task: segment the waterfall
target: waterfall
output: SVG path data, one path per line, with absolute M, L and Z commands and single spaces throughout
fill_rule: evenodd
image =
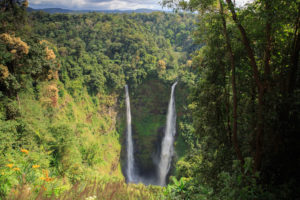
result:
M 175 105 L 174 94 L 175 86 L 178 85 L 176 81 L 172 86 L 170 100 L 169 102 L 167 115 L 165 132 L 164 133 L 164 137 L 162 141 L 161 152 L 160 160 L 158 168 L 158 172 L 159 184 L 163 186 L 166 184 L 166 177 L 169 171 L 172 159 L 174 149 L 173 148 L 174 137 L 176 133 L 176 114 Z
M 130 100 L 129 96 L 128 87 L 129 86 L 125 85 L 126 107 L 127 123 L 127 174 L 128 182 L 134 182 L 135 180 L 135 175 L 134 162 L 134 158 L 133 151 L 134 153 L 133 145 L 132 134 L 131 119 Z

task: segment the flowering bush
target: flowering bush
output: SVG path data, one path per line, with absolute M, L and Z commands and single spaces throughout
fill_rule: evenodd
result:
M 0 197 L 4 197 L 3 198 L 9 194 L 16 197 L 21 194 L 19 192 L 24 192 L 23 189 L 27 187 L 27 190 L 32 190 L 36 192 L 40 191 L 41 189 L 46 190 L 50 185 L 54 178 L 50 176 L 49 170 L 45 169 L 42 169 L 40 165 L 36 163 L 33 155 L 27 149 L 21 148 L 19 153 L 14 154 L 14 159 L 7 159 L 5 164 L 0 167 Z M 22 191 L 19 189 L 22 188 Z

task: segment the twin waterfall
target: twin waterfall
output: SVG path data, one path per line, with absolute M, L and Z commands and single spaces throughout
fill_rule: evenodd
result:
M 163 186 L 167 185 L 166 184 L 166 178 L 168 173 L 170 169 L 174 149 L 173 145 L 176 132 L 176 116 L 175 103 L 174 92 L 177 82 L 172 85 L 170 98 L 167 115 L 166 124 L 164 135 L 161 145 L 161 149 L 160 160 L 158 166 L 158 179 L 156 184 Z M 138 180 L 144 180 L 136 174 L 134 163 L 134 153 L 132 135 L 131 118 L 130 101 L 129 97 L 128 86 L 125 84 L 126 107 L 127 123 L 127 167 L 126 172 L 128 182 L 138 182 Z

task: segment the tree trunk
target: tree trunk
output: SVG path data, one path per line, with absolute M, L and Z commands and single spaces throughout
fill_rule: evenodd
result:
M 236 153 L 238 158 L 242 164 L 243 166 L 244 162 L 244 159 L 242 155 L 241 151 L 239 147 L 237 135 L 237 96 L 236 85 L 235 70 L 235 66 L 234 55 L 232 49 L 230 40 L 227 29 L 226 20 L 224 14 L 222 1 L 220 0 L 219 0 L 220 8 L 220 12 L 222 20 L 224 35 L 225 33 L 226 44 L 229 55 L 230 64 L 231 64 L 232 78 L 232 82 L 233 102 L 233 129 L 232 140 L 234 147 Z
M 238 19 L 235 11 L 234 6 L 231 0 L 226 0 L 227 3 L 230 11 L 232 14 L 232 18 L 233 20 L 237 26 L 241 34 L 243 43 L 246 49 L 251 66 L 253 71 L 253 75 L 256 83 L 256 86 L 258 90 L 258 101 L 259 101 L 257 114 L 258 120 L 256 131 L 256 150 L 254 160 L 254 172 L 259 171 L 260 169 L 262 153 L 262 149 L 263 127 L 264 122 L 263 117 L 264 96 L 265 90 L 265 85 L 261 83 L 260 77 L 257 64 L 255 58 L 253 49 L 252 49 L 250 41 L 244 28 Z
M 265 7 L 267 13 L 266 30 L 266 39 L 267 43 L 266 43 L 264 59 L 264 63 L 265 71 L 264 69 L 265 75 L 265 79 L 269 82 L 269 81 L 271 73 L 270 63 L 271 53 L 271 47 L 272 43 L 271 36 L 271 28 L 272 30 L 271 21 L 272 21 L 270 11 L 271 13 L 271 6 L 269 0 L 266 0 Z M 269 83 L 268 82 L 268 87 L 269 85 Z

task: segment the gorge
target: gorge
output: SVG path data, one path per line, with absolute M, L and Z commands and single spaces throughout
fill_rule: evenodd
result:
M 127 155 L 127 165 L 126 172 L 127 182 L 141 182 L 145 184 L 152 184 L 164 186 L 166 183 L 166 178 L 170 169 L 173 155 L 174 149 L 173 145 L 176 132 L 176 120 L 175 99 L 174 92 L 177 82 L 175 82 L 171 88 L 171 93 L 167 111 L 166 122 L 164 129 L 164 135 L 160 143 L 161 144 L 160 149 L 160 153 L 159 160 L 156 164 L 157 173 L 152 173 L 156 175 L 154 178 L 148 179 L 142 176 L 138 177 L 137 173 L 138 169 L 135 168 L 134 149 L 133 141 L 132 136 L 131 118 L 130 101 L 128 89 L 128 85 L 125 85 L 125 92 L 126 114 L 126 133 Z

